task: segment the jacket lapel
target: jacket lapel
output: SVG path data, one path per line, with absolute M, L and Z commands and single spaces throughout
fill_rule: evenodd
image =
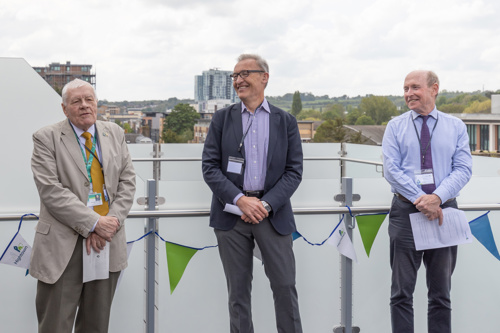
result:
M 234 131 L 234 135 L 237 143 L 238 148 L 240 144 L 243 136 L 242 115 L 241 103 L 238 104 L 235 104 L 230 113 L 230 119 L 233 123 L 234 125 L 230 127 L 232 127 Z M 245 148 L 243 144 L 241 151 L 242 156 L 245 156 Z
M 281 120 L 281 115 L 273 110 L 274 107 L 270 105 L 270 109 L 271 113 L 270 112 L 269 127 L 269 142 L 268 147 L 267 164 L 267 168 L 269 168 L 271 161 L 273 157 L 273 154 L 278 144 L 277 139 L 277 135 Z
M 66 148 L 69 154 L 76 165 L 81 172 L 85 177 L 88 181 L 88 177 L 81 149 L 76 137 L 75 133 L 68 120 L 62 121 L 61 132 L 61 139 L 62 143 Z
M 97 120 L 96 124 L 98 143 L 99 141 L 99 148 L 101 153 L 102 161 L 101 160 L 104 175 L 109 174 L 107 169 L 109 164 L 108 162 L 111 155 L 110 146 L 109 144 L 110 136 L 111 135 L 109 130 L 106 125 L 98 121 Z

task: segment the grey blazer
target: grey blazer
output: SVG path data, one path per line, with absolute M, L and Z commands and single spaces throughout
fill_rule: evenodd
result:
M 43 128 L 33 134 L 34 146 L 31 163 L 34 180 L 40 196 L 40 215 L 37 225 L 31 257 L 30 274 L 41 281 L 50 284 L 55 283 L 63 273 L 70 259 L 79 236 L 87 237 L 100 215 L 86 206 L 90 185 L 81 150 L 69 121 L 65 120 Z M 132 205 L 135 191 L 135 174 L 122 129 L 114 123 L 96 121 L 97 136 L 101 151 L 105 182 L 110 200 L 110 209 L 108 215 L 117 217 L 121 225 L 110 245 L 110 271 L 114 272 L 122 270 L 127 267 L 126 241 L 124 222 Z

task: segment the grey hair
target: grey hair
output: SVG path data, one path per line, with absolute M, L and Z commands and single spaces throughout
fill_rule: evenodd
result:
M 248 59 L 252 59 L 256 61 L 257 65 L 263 70 L 268 73 L 269 73 L 269 67 L 267 61 L 260 56 L 256 54 L 241 54 L 237 59 L 238 62 Z
M 62 90 L 62 100 L 64 105 L 67 105 L 67 93 L 69 89 L 75 89 L 84 86 L 89 86 L 92 90 L 95 98 L 97 99 L 96 93 L 94 88 L 89 82 L 81 80 L 82 79 L 75 79 L 65 84 L 65 85 Z
M 428 87 L 430 87 L 434 84 L 437 83 L 439 87 L 439 79 L 437 75 L 432 71 L 427 71 L 427 83 Z

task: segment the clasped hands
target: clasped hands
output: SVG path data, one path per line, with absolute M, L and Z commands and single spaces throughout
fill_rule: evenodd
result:
M 426 194 L 419 197 L 414 203 L 417 209 L 421 212 L 430 220 L 439 219 L 439 226 L 443 225 L 443 215 L 442 210 L 440 206 L 442 202 L 441 201 L 440 197 L 435 194 Z
M 241 219 L 245 222 L 253 224 L 257 224 L 265 218 L 269 216 L 269 214 L 259 199 L 254 197 L 241 196 L 236 203 L 237 205 L 243 213 Z
M 106 246 L 106 242 L 110 242 L 118 230 L 120 226 L 120 222 L 116 217 L 112 216 L 101 216 L 98 221 L 93 232 L 90 233 L 86 240 L 86 245 L 87 253 L 89 256 L 92 248 L 98 253 Z

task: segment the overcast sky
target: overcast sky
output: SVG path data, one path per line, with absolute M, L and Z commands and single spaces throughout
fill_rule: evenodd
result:
M 52 62 L 66 62 L 92 64 L 96 74 L 98 98 L 110 101 L 185 98 L 194 98 L 194 76 L 211 68 L 233 70 L 238 55 L 242 53 L 258 53 L 268 60 L 270 67 L 270 81 L 265 95 L 275 96 L 298 90 L 319 95 L 342 96 L 402 94 L 403 77 L 412 69 L 433 69 L 441 79 L 441 89 L 467 91 L 500 89 L 500 1 L 448 0 L 358 0 L 348 1 L 326 0 L 261 0 L 245 1 L 223 0 L 64 0 L 0 0 L 0 57 L 22 57 L 32 66 L 45 66 Z

